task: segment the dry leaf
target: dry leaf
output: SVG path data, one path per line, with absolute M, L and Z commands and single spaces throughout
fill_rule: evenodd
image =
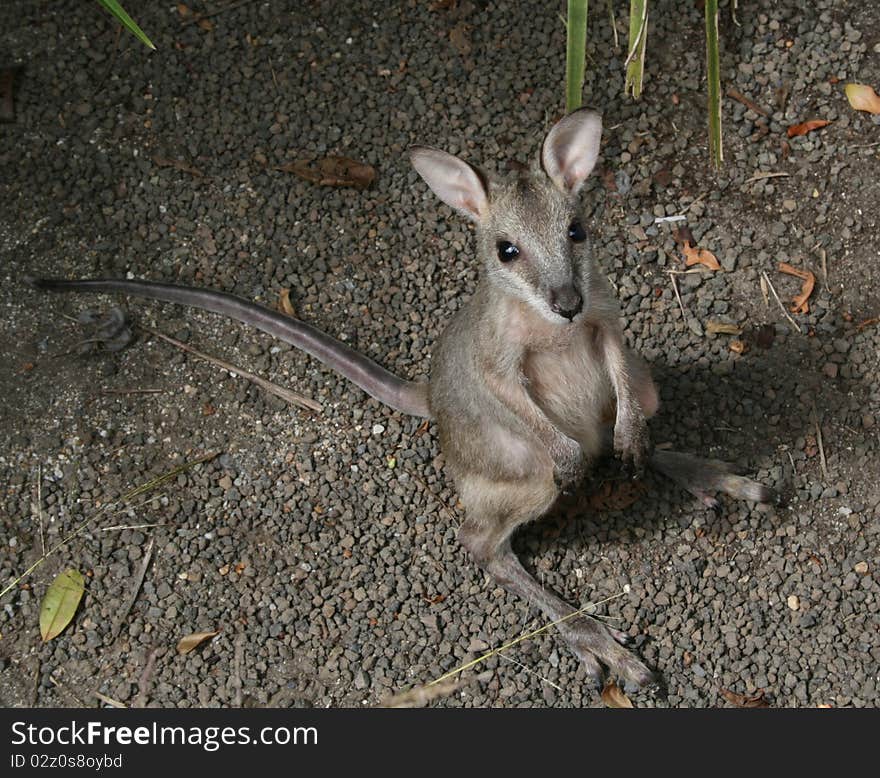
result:
M 184 4 L 180 3 L 177 6 L 177 10 L 180 16 L 186 18 L 191 16 L 192 12 L 190 8 Z
M 199 177 L 203 175 L 197 168 L 181 160 L 170 159 L 159 155 L 154 155 L 152 161 L 159 167 L 172 167 L 183 172 L 186 172 L 194 176 Z
M 742 329 L 736 324 L 721 322 L 719 321 L 711 320 L 706 323 L 705 330 L 711 334 L 720 334 L 739 335 L 742 333 Z
M 790 126 L 787 131 L 788 138 L 802 136 L 816 129 L 822 128 L 832 123 L 828 120 L 811 120 L 800 124 Z
M 740 354 L 744 353 L 748 350 L 748 346 L 743 340 L 737 339 L 732 339 L 729 344 L 729 349 L 735 353 Z
M 796 268 L 787 263 L 780 262 L 778 266 L 779 271 L 799 278 L 803 280 L 801 293 L 793 298 L 792 306 L 789 310 L 793 313 L 809 313 L 809 307 L 808 300 L 815 286 L 815 277 L 812 272 Z
M 190 634 L 181 639 L 176 647 L 179 654 L 187 654 L 207 640 L 208 640 L 219 634 L 219 631 L 204 631 Z
M 715 255 L 707 250 L 692 247 L 689 241 L 685 240 L 682 250 L 685 256 L 685 263 L 688 267 L 693 265 L 700 264 L 714 271 L 720 270 L 721 267 Z
M 607 680 L 601 693 L 601 699 L 608 708 L 634 708 L 633 704 L 615 682 Z
M 683 247 L 687 244 L 694 245 L 696 241 L 689 227 L 683 224 L 681 227 L 674 228 L 672 232 L 673 238 L 679 246 Z
M 376 170 L 371 166 L 345 157 L 329 156 L 314 163 L 310 163 L 304 160 L 299 160 L 276 167 L 275 169 L 284 172 L 292 173 L 303 179 L 323 186 L 352 187 L 363 189 L 369 186 L 376 178 Z
M 774 342 L 776 333 L 775 328 L 772 324 L 765 324 L 753 329 L 750 334 L 752 339 L 756 345 L 765 350 L 771 348 Z
M 213 31 L 214 27 L 214 23 L 210 19 L 202 18 L 197 21 L 197 26 L 203 30 L 208 32 Z
M 451 694 L 458 688 L 459 682 L 456 678 L 413 688 L 388 698 L 381 702 L 379 707 L 390 708 L 412 708 L 423 707 L 434 700 Z
M 463 56 L 467 56 L 472 52 L 472 47 L 469 38 L 470 25 L 460 21 L 457 25 L 450 30 L 449 37 L 450 41 L 455 49 Z
M 282 288 L 279 297 L 279 310 L 292 317 L 296 317 L 296 312 L 290 300 L 290 288 Z
M 57 576 L 47 590 L 40 607 L 39 622 L 41 635 L 44 642 L 51 640 L 63 631 L 70 623 L 82 598 L 84 591 L 84 577 L 78 570 L 68 569 Z
M 868 112 L 872 114 L 880 114 L 880 97 L 870 85 L 850 83 L 845 86 L 845 92 L 850 104 L 854 109 Z
M 599 489 L 588 497 L 588 502 L 591 508 L 598 512 L 611 512 L 624 510 L 634 504 L 642 495 L 645 489 L 641 481 L 622 480 L 617 482 L 605 481 Z
M 0 122 L 12 122 L 15 115 L 13 94 L 17 68 L 0 68 Z
M 720 692 L 724 699 L 733 705 L 740 708 L 765 708 L 770 707 L 769 701 L 765 698 L 763 690 L 759 690 L 755 695 L 751 696 L 740 695 L 727 689 L 721 688 Z

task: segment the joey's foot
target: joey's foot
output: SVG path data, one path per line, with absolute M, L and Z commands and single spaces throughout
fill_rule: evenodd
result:
M 625 471 L 635 479 L 641 478 L 651 455 L 651 442 L 646 420 L 640 412 L 617 420 L 614 430 L 614 453 L 621 461 Z
M 655 683 L 657 679 L 654 673 L 643 664 L 637 656 L 622 646 L 631 640 L 625 633 L 584 617 L 573 624 L 560 625 L 563 638 L 577 657 L 582 661 L 589 675 L 600 689 L 603 685 L 606 675 L 617 677 L 627 688 L 639 688 Z

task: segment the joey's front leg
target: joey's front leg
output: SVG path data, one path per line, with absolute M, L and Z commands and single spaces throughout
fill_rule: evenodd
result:
M 580 444 L 560 431 L 535 403 L 526 390 L 518 368 L 509 367 L 502 370 L 487 365 L 484 373 L 486 383 L 496 398 L 528 428 L 546 448 L 553 463 L 553 477 L 557 488 L 582 480 L 585 468 L 583 452 Z
M 639 395 L 646 395 L 644 388 L 640 391 L 636 384 L 639 377 L 634 375 L 622 339 L 622 335 L 619 331 L 607 330 L 602 333 L 603 354 L 606 367 L 616 396 L 616 413 L 614 427 L 614 452 L 627 467 L 631 467 L 635 477 L 640 477 L 644 470 L 651 452 L 651 446 L 645 411 L 639 399 Z M 652 414 L 655 408 L 649 408 Z
M 579 483 L 583 478 L 585 470 L 585 463 L 581 445 L 576 441 L 557 431 L 557 436 L 548 448 L 554 463 L 554 482 L 558 488 Z

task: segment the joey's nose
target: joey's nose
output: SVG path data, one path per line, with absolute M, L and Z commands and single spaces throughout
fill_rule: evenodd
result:
M 571 321 L 582 310 L 583 304 L 582 297 L 573 286 L 569 285 L 558 289 L 552 290 L 550 298 L 550 306 L 552 311 Z

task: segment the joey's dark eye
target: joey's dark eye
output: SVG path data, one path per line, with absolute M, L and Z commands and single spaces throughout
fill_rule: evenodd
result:
M 498 255 L 501 262 L 508 262 L 516 258 L 520 253 L 518 248 L 514 245 L 507 241 L 499 241 L 497 245 Z
M 568 237 L 574 242 L 579 243 L 586 240 L 586 233 L 580 221 L 576 220 L 570 224 L 568 231 Z

